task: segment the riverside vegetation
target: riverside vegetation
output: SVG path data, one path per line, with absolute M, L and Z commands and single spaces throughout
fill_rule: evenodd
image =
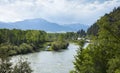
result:
M 25 60 L 19 60 L 19 62 L 17 62 L 14 66 L 12 62 L 10 62 L 11 58 L 10 58 L 7 50 L 3 48 L 0 48 L 3 50 L 0 50 L 0 73 L 32 73 L 32 71 L 31 67 L 30 67 L 28 62 Z
M 41 50 L 45 50 L 45 47 L 49 45 L 51 45 L 50 49 L 53 51 L 54 49 L 54 51 L 58 51 L 62 49 L 67 49 L 68 44 L 67 40 L 76 38 L 76 34 L 75 36 L 70 36 L 77 33 L 70 32 L 68 33 L 47 33 L 43 31 L 37 30 L 25 30 L 11 29 L 13 30 L 7 29 L 0 29 L 0 73 L 32 73 L 31 67 L 29 66 L 29 62 L 21 60 L 15 65 L 13 67 L 13 64 L 9 61 L 11 60 L 10 56 L 21 54 L 25 54 L 30 53 L 37 52 Z M 68 36 L 70 38 L 67 38 Z M 65 40 L 66 37 L 67 39 Z
M 91 44 L 87 47 L 88 48 L 83 49 L 83 43 L 79 45 L 81 45 L 80 49 L 78 49 L 77 54 L 75 57 L 74 66 L 74 70 L 73 70 L 69 73 L 120 73 L 120 7 L 116 8 L 111 12 L 112 13 L 106 14 L 100 19 L 92 26 L 88 29 L 88 34 L 90 35 L 88 35 L 92 40 Z
M 52 44 L 51 45 L 51 49 L 54 50 L 66 49 L 68 45 L 67 39 L 68 40 L 72 38 L 73 40 L 77 38 L 77 37 L 76 33 L 71 32 L 67 33 L 47 33 L 43 31 L 37 30 L 21 30 L 15 29 L 11 30 L 7 29 L 0 29 L 0 50 L 5 49 L 8 53 L 10 56 L 19 54 L 23 54 L 35 52 L 42 50 L 46 50 L 44 49 L 47 45 L 46 43 Z M 71 35 L 76 34 L 73 36 Z
M 13 30 L 7 29 L 0 29 L 0 73 L 32 73 L 31 67 L 29 66 L 29 62 L 21 60 L 15 65 L 14 65 L 9 61 L 11 60 L 10 56 L 21 54 L 25 54 L 35 52 L 37 52 L 41 50 L 45 50 L 45 47 L 49 45 L 51 45 L 50 50 L 54 51 L 58 51 L 62 49 L 67 49 L 68 43 L 67 41 L 71 39 L 72 37 L 72 39 L 76 39 L 77 35 L 76 37 L 76 33 L 71 32 L 65 33 L 47 33 L 43 31 L 37 30 L 25 30 L 11 29 Z M 71 35 L 75 34 L 74 36 Z

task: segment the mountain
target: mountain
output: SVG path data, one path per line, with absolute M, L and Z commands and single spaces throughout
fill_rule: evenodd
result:
M 86 25 L 77 23 L 75 24 L 70 24 L 68 25 L 66 24 L 63 26 L 71 28 L 73 31 L 77 31 L 82 29 L 86 31 L 89 27 L 89 25 Z
M 8 23 L 0 22 L 0 28 L 4 28 L 13 29 L 15 28 L 16 29 L 29 30 L 27 29 L 34 30 L 43 30 L 49 32 L 65 32 L 72 31 L 76 31 L 80 29 L 82 29 L 86 30 L 89 26 L 85 25 L 77 24 L 61 25 L 60 25 L 56 23 L 49 22 L 43 19 L 37 18 L 39 19 L 30 19 L 22 21 L 12 22 L 14 23 Z

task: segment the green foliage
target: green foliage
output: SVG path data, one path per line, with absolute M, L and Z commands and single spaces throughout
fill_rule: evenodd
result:
M 90 35 L 97 36 L 98 36 L 99 27 L 97 23 L 94 24 L 90 27 L 89 27 L 87 31 L 87 35 L 92 36 Z
M 4 58 L 0 58 L 1 62 L 0 60 L 0 73 L 32 73 L 32 71 L 30 67 L 28 62 L 26 61 L 20 61 L 16 64 L 18 65 L 13 66 L 13 64 L 11 63 L 9 58 L 8 57 L 6 58 L 2 59 Z
M 13 63 L 10 62 L 11 58 L 9 56 L 7 52 L 9 50 L 7 50 L 3 48 L 0 48 L 3 50 L 0 50 L 0 73 L 32 73 L 32 71 L 30 67 L 28 62 L 27 61 L 23 61 L 21 60 L 17 63 L 18 64 L 14 66 Z
M 46 42 L 46 38 L 45 35 L 46 37 L 46 32 L 42 31 L 34 30 L 25 30 L 27 31 L 14 29 L 13 30 L 5 29 L 0 29 L 0 48 L 2 48 L 6 49 L 8 53 L 10 56 L 13 55 L 20 54 L 24 54 L 37 51 L 41 49 L 38 49 L 44 47 L 41 45 L 45 44 L 43 43 Z
M 91 52 L 89 47 L 88 47 L 85 49 L 83 49 L 85 42 L 85 40 L 80 40 L 79 43 L 80 47 L 77 51 L 77 55 L 75 57 L 75 61 L 73 62 L 75 66 L 74 65 L 75 69 L 76 70 L 72 70 L 71 73 L 94 73 L 94 71 L 95 71 L 93 67 L 94 65 L 91 55 L 92 52 Z
M 48 49 L 51 50 L 58 51 L 62 49 L 67 49 L 67 48 L 69 44 L 66 40 L 65 42 L 65 34 L 59 34 L 57 41 L 55 41 L 51 43 L 51 47 Z
M 35 30 L 29 30 L 23 31 L 25 30 L 20 30 L 12 29 L 14 30 L 4 29 L 0 29 L 0 39 L 1 39 L 0 43 L 10 43 L 15 45 L 19 45 L 23 43 L 27 43 L 31 44 L 29 43 L 37 44 L 43 42 L 45 42 L 46 38 L 45 39 L 46 33 L 47 32 Z
M 12 73 L 32 73 L 32 71 L 30 67 L 28 62 L 26 61 L 22 61 L 20 60 L 17 65 L 15 65 Z
M 67 32 L 65 35 L 65 40 L 72 41 L 73 40 L 77 40 L 77 39 L 79 35 L 77 33 L 73 32 Z
M 65 40 L 71 41 L 72 40 L 76 40 L 78 38 L 78 34 L 73 32 L 67 32 L 65 33 L 48 33 L 47 36 L 47 41 L 53 41 L 51 42 L 55 41 L 59 41 L 60 39 L 60 41 Z
M 83 48 L 85 43 L 85 40 L 82 39 L 78 41 L 78 46 L 79 44 L 81 48 Z
M 47 33 L 43 31 L 35 30 L 21 30 L 15 29 L 11 30 L 7 29 L 0 29 L 0 48 L 3 48 L 7 50 L 8 54 L 8 55 L 13 56 L 11 55 L 24 54 L 34 52 L 41 50 L 43 50 L 44 47 L 47 47 L 43 45 L 48 42 L 50 43 L 51 42 L 57 42 L 55 43 L 51 43 L 53 44 L 52 46 L 55 50 L 55 46 L 57 49 L 61 49 L 61 48 L 63 49 L 67 47 L 68 45 L 69 44 L 65 41 L 74 40 L 76 40 L 78 36 L 78 34 L 73 32 L 61 33 Z
M 53 42 L 51 45 L 50 50 L 58 51 L 62 49 L 67 49 L 67 48 L 69 44 L 68 43 L 64 41 L 65 42 L 61 41 L 55 41 L 57 42 Z
M 0 64 L 0 73 L 12 73 L 12 66 L 11 68 L 12 63 L 10 63 L 8 59 L 2 59 L 0 58 L 1 59 Z
M 22 43 L 19 47 L 20 51 L 19 52 L 24 54 L 28 52 L 34 52 L 33 47 L 25 43 Z
M 8 43 L 5 43 L 0 45 L 0 52 L 3 53 L 1 51 L 3 51 L 7 52 L 7 55 L 10 56 L 19 54 L 23 54 L 30 53 L 35 51 L 33 46 L 29 45 L 30 44 L 23 43 L 19 46 L 16 46 Z
M 120 7 L 116 8 L 118 9 L 114 9 L 114 11 L 109 14 L 107 14 L 101 18 L 101 19 L 96 22 L 97 25 L 98 23 L 99 29 L 98 34 L 91 44 L 85 49 L 84 48 L 81 52 L 81 50 L 78 50 L 78 52 L 76 56 L 75 55 L 75 60 L 74 64 L 75 66 L 75 70 L 71 71 L 73 73 L 120 73 Z
M 111 59 L 108 61 L 109 68 L 108 66 L 108 68 L 107 73 L 119 73 L 120 71 L 120 57 L 116 57 Z

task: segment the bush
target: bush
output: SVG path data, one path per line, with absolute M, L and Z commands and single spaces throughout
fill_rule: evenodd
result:
M 34 52 L 33 47 L 25 43 L 22 43 L 20 46 L 20 53 L 23 54 L 31 52 Z
M 69 44 L 67 42 L 55 41 L 57 42 L 53 42 L 51 45 L 50 50 L 58 51 L 59 50 L 63 49 L 67 49 L 67 48 Z
M 30 53 L 36 51 L 33 46 L 29 45 L 30 44 L 22 43 L 21 45 L 17 46 L 7 43 L 3 43 L 5 44 L 0 44 L 0 51 L 1 51 L 5 50 L 3 51 L 7 52 L 7 55 L 11 56 L 19 54 L 23 54 Z M 1 53 L 2 53 L 3 52 L 1 52 Z

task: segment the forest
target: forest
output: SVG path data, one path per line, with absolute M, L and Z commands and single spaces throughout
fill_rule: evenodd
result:
M 79 34 L 73 32 L 61 33 L 46 33 L 45 31 L 37 30 L 27 30 L 11 29 L 13 30 L 7 29 L 0 29 L 0 50 L 5 49 L 7 52 L 8 50 L 8 53 L 10 56 L 20 54 L 25 54 L 30 53 L 37 52 L 41 50 L 45 50 L 45 47 L 49 45 L 51 45 L 50 49 L 47 50 L 55 50 L 55 51 L 65 48 L 63 49 L 67 49 L 68 44 L 69 45 L 68 41 L 76 40 L 79 35 Z
M 88 47 L 84 49 L 83 46 L 84 42 L 80 44 L 81 46 L 79 50 L 78 48 L 77 55 L 75 57 L 74 66 L 74 70 L 73 70 L 69 73 L 120 73 L 120 7 L 116 8 L 114 8 L 114 9 L 111 13 L 107 14 L 106 14 L 102 17 L 93 25 L 89 28 L 87 32 L 88 34 L 88 36 L 92 37 L 91 39 L 91 43 Z

